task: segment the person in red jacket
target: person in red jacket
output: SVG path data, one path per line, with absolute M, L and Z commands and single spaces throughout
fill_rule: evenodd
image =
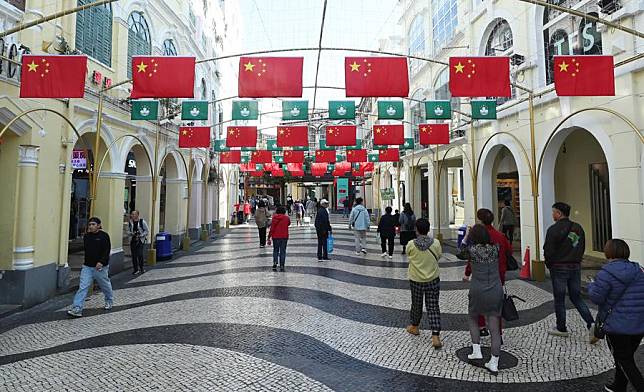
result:
M 251 213 L 251 206 L 249 200 L 247 199 L 244 204 L 243 207 L 243 211 L 245 220 L 244 220 L 246 224 L 248 224 L 250 219 Z
M 506 236 L 493 227 L 494 215 L 491 210 L 484 208 L 477 211 L 477 219 L 486 227 L 492 243 L 499 246 L 499 271 L 501 283 L 503 286 L 505 283 L 505 277 L 507 269 L 507 259 L 508 255 L 512 255 L 512 247 Z M 479 324 L 481 336 L 488 336 L 489 333 L 486 327 L 485 319 L 483 316 L 479 316 Z M 465 272 L 465 277 L 469 277 L 471 274 L 471 266 L 468 261 Z
M 276 208 L 276 212 L 272 217 L 270 229 L 268 236 L 268 245 L 271 245 L 271 241 L 274 240 L 273 251 L 273 271 L 277 271 L 278 260 L 279 260 L 280 272 L 284 272 L 286 254 L 286 250 L 289 234 L 288 232 L 291 221 L 288 215 L 286 215 L 286 210 L 282 205 Z

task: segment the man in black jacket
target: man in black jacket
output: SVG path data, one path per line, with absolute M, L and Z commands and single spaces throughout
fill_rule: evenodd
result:
M 394 245 L 395 233 L 396 226 L 398 223 L 395 219 L 394 215 L 392 215 L 392 208 L 388 206 L 385 209 L 385 214 L 380 219 L 378 226 L 377 232 L 380 233 L 381 241 L 381 245 L 382 255 L 383 258 L 388 256 L 389 260 L 393 258 Z
M 325 199 L 320 200 L 320 207 L 315 218 L 315 225 L 318 242 L 317 252 L 318 262 L 322 262 L 326 260 L 329 260 L 327 242 L 329 235 L 332 231 L 328 211 L 329 202 Z
M 577 223 L 570 221 L 569 216 L 571 207 L 567 203 L 557 202 L 552 207 L 552 215 L 555 222 L 547 231 L 543 249 L 545 262 L 550 271 L 553 289 L 556 320 L 556 328 L 547 332 L 552 335 L 563 337 L 569 336 L 566 326 L 566 320 L 565 297 L 567 288 L 570 301 L 574 304 L 589 329 L 589 339 L 591 344 L 597 342 L 592 333 L 592 329 L 594 321 L 588 307 L 581 297 L 581 263 L 585 250 L 585 234 L 583 228 Z
M 74 298 L 72 308 L 67 312 L 69 316 L 77 317 L 81 317 L 85 299 L 92 284 L 96 280 L 102 291 L 105 297 L 105 310 L 111 310 L 113 305 L 113 295 L 111 283 L 109 277 L 109 260 L 111 248 L 110 236 L 105 232 L 101 230 L 101 220 L 96 217 L 91 217 L 88 222 L 88 231 L 84 237 L 84 256 L 85 260 L 81 270 L 79 288 Z

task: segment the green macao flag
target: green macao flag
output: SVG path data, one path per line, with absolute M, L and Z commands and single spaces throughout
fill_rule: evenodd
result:
M 214 152 L 223 152 L 230 151 L 230 148 L 226 147 L 226 139 L 222 140 L 216 139 L 218 140 L 214 140 L 213 147 Z
M 347 146 L 346 149 L 349 150 L 358 150 L 362 149 L 362 140 L 358 139 L 357 141 L 356 139 L 356 145 L 354 146 Z
M 158 120 L 159 105 L 159 101 L 155 100 L 133 100 L 131 108 L 131 120 Z
M 241 151 L 256 151 L 256 147 L 243 147 L 242 146 Z
M 237 100 L 232 102 L 232 120 L 258 120 L 258 101 L 252 100 Z
M 355 105 L 355 101 L 329 101 L 329 107 L 328 118 L 333 120 L 350 119 L 355 119 L 356 114 Z
M 399 148 L 401 150 L 405 150 L 414 149 L 415 147 L 415 145 L 414 138 L 406 138 L 403 140 L 405 140 L 404 144 L 400 145 Z
M 346 160 L 346 157 L 344 155 L 340 154 L 336 154 L 336 162 L 342 162 Z
M 368 161 L 371 162 L 378 162 L 379 160 L 379 154 L 377 153 L 370 153 L 372 154 L 368 154 Z
M 241 163 L 249 163 L 250 161 L 250 156 L 245 154 L 241 156 Z
M 305 146 L 296 146 L 291 148 L 295 151 L 308 151 L 309 149 L 309 147 Z
M 208 120 L 208 101 L 197 101 L 189 100 L 187 101 L 183 101 L 182 104 L 181 119 L 185 121 L 204 120 Z
M 389 146 L 387 145 L 380 145 L 374 144 L 373 147 L 373 149 L 378 150 L 385 150 L 389 148 Z
M 324 139 L 320 139 L 319 144 L 320 150 L 335 150 L 335 147 L 331 146 L 327 146 L 326 144 L 326 140 Z
M 378 101 L 378 120 L 400 120 L 404 119 L 404 105 L 403 101 Z
M 277 140 L 275 139 L 270 139 L 266 141 L 267 149 L 267 150 L 272 151 L 281 151 L 284 149 L 282 148 L 277 146 Z
M 297 101 L 282 101 L 282 120 L 308 120 L 308 100 L 299 100 Z
M 276 156 L 272 157 L 274 158 L 274 162 L 277 163 L 282 164 L 284 163 L 284 159 L 283 156 L 276 155 Z
M 263 164 L 256 164 L 255 166 L 255 170 L 257 171 L 261 171 L 265 169 L 264 168 Z
M 447 100 L 441 100 L 437 101 L 425 101 L 425 119 L 451 119 L 451 101 Z
M 472 119 L 482 119 L 493 120 L 497 119 L 496 100 L 470 100 L 471 108 L 471 115 Z
M 335 164 L 331 163 L 327 165 L 327 170 L 328 172 L 332 172 L 335 168 Z

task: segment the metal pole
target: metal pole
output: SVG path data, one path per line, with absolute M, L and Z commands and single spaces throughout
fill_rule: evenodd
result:
M 191 201 L 192 189 L 192 173 L 194 166 L 192 155 L 192 147 L 190 150 L 190 160 L 189 165 L 187 184 L 187 195 L 186 218 L 186 225 L 185 234 L 182 243 L 182 249 L 185 251 L 189 251 L 191 246 L 189 234 L 190 205 Z
M 156 235 L 155 233 L 156 215 L 157 193 L 158 176 L 159 172 L 158 167 L 159 140 L 160 136 L 160 126 L 158 123 L 155 135 L 155 146 L 153 167 L 151 171 L 152 175 L 152 206 L 151 225 L 150 229 L 151 233 L 151 238 L 150 247 L 148 250 L 147 265 L 156 265 L 156 256 L 155 241 L 153 241 Z
M 90 217 L 94 216 L 96 205 L 98 176 L 96 162 L 100 161 L 99 156 L 100 134 L 102 126 L 103 95 L 103 91 L 99 91 L 96 126 L 96 133 L 93 154 L 94 160 L 93 158 L 94 163 L 90 172 L 90 210 L 89 215 Z
M 437 230 L 436 239 L 442 242 L 443 238 L 441 231 L 441 216 L 440 197 L 441 185 L 440 187 L 441 179 L 441 171 L 442 169 L 439 161 L 438 160 L 438 151 L 439 145 L 435 145 L 435 149 L 433 153 L 434 166 L 435 176 L 434 175 L 435 183 L 435 206 L 437 214 Z
M 470 130 L 471 158 L 473 167 L 472 168 L 471 179 L 472 177 L 473 206 L 474 208 L 473 215 L 474 221 L 476 221 L 476 214 L 478 210 L 478 167 L 476 159 L 475 140 L 474 127 L 473 122 L 470 125 Z

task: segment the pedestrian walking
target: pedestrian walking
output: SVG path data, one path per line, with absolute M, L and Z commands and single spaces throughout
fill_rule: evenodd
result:
M 322 262 L 326 260 L 329 260 L 327 243 L 329 235 L 332 233 L 332 228 L 329 217 L 328 209 L 329 203 L 325 198 L 320 201 L 320 207 L 317 213 L 315 221 L 315 225 L 318 243 L 317 248 L 317 254 L 318 262 Z
M 273 240 L 273 271 L 277 271 L 278 261 L 279 263 L 279 268 L 280 272 L 284 272 L 285 268 L 286 249 L 289 236 L 289 227 L 291 223 L 289 216 L 286 213 L 285 207 L 280 206 L 276 208 L 276 213 L 272 216 L 269 234 L 268 235 L 268 245 L 270 245 Z
M 592 315 L 581 296 L 581 263 L 585 250 L 585 234 L 582 226 L 569 219 L 570 206 L 562 202 L 557 202 L 552 207 L 552 216 L 555 222 L 547 231 L 543 248 L 545 262 L 550 271 L 553 289 L 554 302 L 556 321 L 556 328 L 547 332 L 551 335 L 565 337 L 569 336 L 566 326 L 566 318 L 565 297 L 567 289 L 570 301 L 574 304 L 580 315 L 586 323 L 586 327 L 589 331 L 589 340 L 592 345 L 598 341 L 592 333 L 594 322 Z
M 469 360 L 483 359 L 480 344 L 479 314 L 485 316 L 491 337 L 491 359 L 485 363 L 485 367 L 492 375 L 497 375 L 501 344 L 501 335 L 500 330 L 503 301 L 503 291 L 499 271 L 499 247 L 493 243 L 486 227 L 481 224 L 475 224 L 470 231 L 468 239 L 470 257 L 472 269 L 472 275 L 468 297 L 468 305 L 469 327 L 472 344 L 472 353 L 467 356 Z
M 382 254 L 382 258 L 387 257 L 391 260 L 393 258 L 394 246 L 397 222 L 392 214 L 392 208 L 388 206 L 385 209 L 385 214 L 381 217 L 379 222 L 377 231 L 380 235 L 381 248 Z
M 501 215 L 499 221 L 499 229 L 506 237 L 512 244 L 513 238 L 515 226 L 516 219 L 513 211 L 508 200 L 502 200 L 502 204 Z
M 303 204 L 300 200 L 296 200 L 294 204 L 294 208 L 296 217 L 296 225 L 298 226 L 302 225 L 302 221 L 304 214 L 304 208 Z
M 250 198 L 251 212 L 252 215 L 254 215 L 256 210 L 257 205 L 256 203 L 256 199 L 257 198 L 254 197 Z
M 345 197 L 343 201 L 343 218 L 347 218 L 349 217 L 350 209 L 350 202 L 348 197 Z
M 410 240 L 414 239 L 416 234 L 415 229 L 416 216 L 415 216 L 410 204 L 411 203 L 405 203 L 402 214 L 400 214 L 399 222 L 400 226 L 400 243 L 403 248 L 401 254 L 405 255 L 406 246 Z
M 291 215 L 293 211 L 293 207 L 294 203 L 293 199 L 291 195 L 288 195 L 287 198 L 287 205 L 288 215 Z
M 130 219 L 128 223 L 128 234 L 130 238 L 130 245 L 133 269 L 132 275 L 140 274 L 144 273 L 144 256 L 143 256 L 145 245 L 147 242 L 147 236 L 149 232 L 149 228 L 147 224 L 140 216 L 139 211 L 135 210 L 130 213 Z
M 354 229 L 355 249 L 355 253 L 358 255 L 362 254 L 367 255 L 366 244 L 366 234 L 370 227 L 370 219 L 368 210 L 362 205 L 363 199 L 359 197 L 355 199 L 355 204 L 349 216 L 349 229 Z
M 251 213 L 251 206 L 249 201 L 248 199 L 244 202 L 243 206 L 244 222 L 245 224 L 249 224 Z
M 101 221 L 98 217 L 91 217 L 88 221 L 88 231 L 84 237 L 84 263 L 81 270 L 79 287 L 74 297 L 72 307 L 67 313 L 71 316 L 76 317 L 82 317 L 82 312 L 87 294 L 95 279 L 104 295 L 105 300 L 104 309 L 111 310 L 113 305 L 113 293 L 111 283 L 109 277 L 109 260 L 111 248 L 110 236 L 102 230 Z
M 266 244 L 267 228 L 270 222 L 270 214 L 268 210 L 264 201 L 260 200 L 257 204 L 257 208 L 255 214 L 255 220 L 258 230 L 259 240 L 260 244 L 260 248 L 264 248 Z
M 442 253 L 440 242 L 428 235 L 430 230 L 430 222 L 426 219 L 422 218 L 415 222 L 417 237 L 409 243 L 406 252 L 409 260 L 408 275 L 410 282 L 412 304 L 410 315 L 410 325 L 406 328 L 407 332 L 413 335 L 420 335 L 419 327 L 422 315 L 424 300 L 432 333 L 432 345 L 435 349 L 439 349 L 443 346 L 440 340 L 441 322 L 439 303 L 440 286 L 439 269 L 438 261 Z
M 599 308 L 597 319 L 598 325 L 600 319 L 604 321 L 603 327 L 608 345 L 614 358 L 616 370 L 613 382 L 605 386 L 605 390 L 611 392 L 626 392 L 629 382 L 633 386 L 635 391 L 644 391 L 644 379 L 634 359 L 634 354 L 638 349 L 644 335 L 644 273 L 640 265 L 629 260 L 630 250 L 626 242 L 620 239 L 610 239 L 605 245 L 604 252 L 608 261 L 597 274 L 594 282 L 590 283 L 588 287 L 588 293 L 590 298 Z

